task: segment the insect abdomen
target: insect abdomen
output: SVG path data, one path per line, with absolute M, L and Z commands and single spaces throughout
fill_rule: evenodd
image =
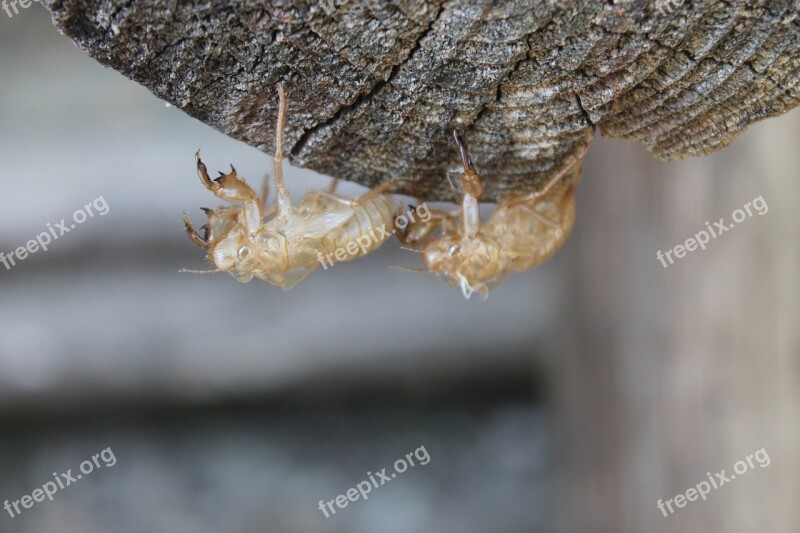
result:
M 520 205 L 508 208 L 503 212 L 495 212 L 486 225 L 486 231 L 499 242 L 507 261 L 507 268 L 517 271 L 523 271 L 533 268 L 550 259 L 564 244 L 572 229 L 575 218 L 575 200 L 570 192 L 567 197 L 546 199 L 532 206 Z M 542 216 L 556 223 L 551 225 L 542 221 Z
M 370 252 L 379 247 L 386 238 L 385 232 L 391 232 L 393 227 L 394 209 L 392 201 L 388 196 L 381 195 L 368 201 L 362 205 L 355 207 L 349 219 L 336 231 L 332 232 L 323 239 L 323 246 L 329 251 L 346 248 L 349 243 L 356 243 L 360 245 L 358 253 L 347 256 L 345 260 L 350 260 Z

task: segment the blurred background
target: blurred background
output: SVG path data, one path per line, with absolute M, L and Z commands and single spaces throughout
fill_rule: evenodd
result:
M 210 171 L 232 164 L 253 184 L 271 167 L 271 157 L 221 135 L 90 59 L 51 26 L 46 10 L 37 3 L 10 19 L 0 11 L 0 154 L 3 207 L 0 211 L 0 250 L 7 254 L 102 195 L 109 208 L 9 269 L 0 267 L 0 502 L 18 499 L 110 446 L 117 460 L 14 518 L 0 509 L 0 532 L 55 532 L 527 532 L 796 532 L 800 523 L 796 502 L 800 489 L 800 251 L 799 111 L 754 125 L 725 151 L 705 158 L 664 164 L 636 143 L 598 138 L 584 164 L 575 233 L 555 259 L 534 271 L 514 276 L 485 301 L 465 299 L 433 277 L 388 268 L 391 264 L 419 268 L 418 258 L 391 242 L 362 260 L 318 271 L 288 293 L 256 281 L 242 285 L 229 276 L 178 274 L 180 268 L 205 269 L 203 254 L 182 232 L 181 212 L 202 224 L 201 207 L 218 205 L 195 177 L 193 153 L 201 147 Z M 666 517 L 655 506 L 764 447 L 772 462 Z M 422 445 L 432 458 L 327 519 L 319 509 L 318 500 L 330 500 Z M 769 208 L 665 269 L 655 257 L 760 195 Z M 328 177 L 290 168 L 287 179 L 294 196 L 328 185 Z M 343 183 L 340 192 L 357 196 L 364 188 Z

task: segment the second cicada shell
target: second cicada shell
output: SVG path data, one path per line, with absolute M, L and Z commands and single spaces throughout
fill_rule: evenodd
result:
M 511 273 L 530 269 L 550 259 L 562 246 L 571 232 L 575 218 L 574 188 L 580 174 L 580 160 L 588 149 L 588 141 L 580 153 L 568 160 L 564 168 L 555 174 L 541 191 L 505 197 L 484 224 L 480 221 L 479 200 L 483 190 L 481 179 L 458 133 L 453 133 L 460 150 L 463 167 L 461 182 L 464 194 L 460 212 L 455 214 L 437 211 L 429 222 L 404 229 L 394 228 L 401 242 L 419 247 L 428 272 L 437 274 L 450 285 L 459 287 L 467 299 L 475 292 L 487 296 L 489 291 L 503 283 Z M 437 228 L 442 233 L 434 237 Z

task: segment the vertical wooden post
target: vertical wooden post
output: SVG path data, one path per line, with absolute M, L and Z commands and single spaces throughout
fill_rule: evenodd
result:
M 578 193 L 578 225 L 567 250 L 573 283 L 553 360 L 554 404 L 558 422 L 559 526 L 565 532 L 621 533 L 702 532 L 751 533 L 755 531 L 795 533 L 800 525 L 800 236 L 800 171 L 796 145 L 800 135 L 800 116 L 796 113 L 757 125 L 725 151 L 712 156 L 668 164 L 657 162 L 637 144 L 598 139 L 585 163 L 584 177 Z M 729 476 L 735 463 L 764 448 L 772 464 L 754 468 L 710 493 L 707 500 L 690 502 L 666 518 L 657 507 L 657 500 L 673 498 L 724 468 Z M 761 195 L 770 210 L 761 216 L 756 213 L 665 269 L 655 255 L 680 244 L 722 217 L 729 225 L 732 212 Z

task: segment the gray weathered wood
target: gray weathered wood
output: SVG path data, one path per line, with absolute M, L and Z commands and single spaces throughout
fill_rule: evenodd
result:
M 580 221 L 560 260 L 567 263 L 572 290 L 562 295 L 566 308 L 554 332 L 553 375 L 561 490 L 558 494 L 561 531 L 603 533 L 796 533 L 800 522 L 800 425 L 800 335 L 800 220 L 795 215 L 800 197 L 796 155 L 791 155 L 800 135 L 800 116 L 779 119 L 742 138 L 736 148 L 702 161 L 684 161 L 657 169 L 638 147 L 605 146 L 617 159 L 598 153 L 588 155 L 587 176 L 579 189 Z M 710 494 L 707 501 L 695 500 L 666 518 L 657 508 L 657 499 L 671 499 L 724 468 L 733 474 L 733 464 L 762 448 L 770 454 L 770 467 L 757 467 Z M 655 252 L 672 248 L 723 216 L 730 226 L 732 212 L 760 195 L 770 208 L 763 216 L 756 214 L 664 269 Z
M 371 0 L 173 2 L 156 1 L 45 0 L 57 26 L 98 61 L 112 67 L 203 122 L 269 153 L 274 150 L 275 84 L 284 82 L 291 94 L 286 150 L 294 164 L 370 186 L 391 177 L 401 180 L 395 190 L 430 199 L 456 199 L 445 172 L 458 163 L 446 132 L 455 126 L 463 129 L 487 185 L 485 200 L 540 186 L 597 128 L 605 135 L 641 140 L 658 157 L 669 159 L 709 153 L 726 145 L 753 121 L 784 112 L 797 105 L 800 40 L 797 5 L 789 1 L 666 2 L 660 14 L 653 2 L 549 2 L 522 0 L 385 1 Z

